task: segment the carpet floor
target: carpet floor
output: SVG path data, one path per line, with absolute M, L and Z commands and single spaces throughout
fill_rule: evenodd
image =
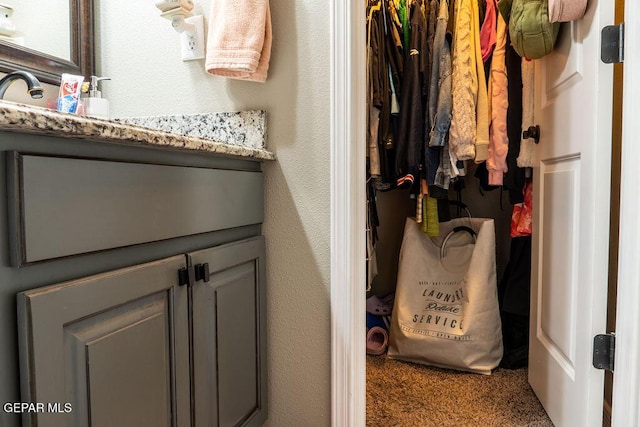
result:
M 490 376 L 448 370 L 389 359 L 385 356 L 375 357 L 367 356 L 367 399 L 366 403 L 367 427 L 389 427 L 393 426 L 408 427 L 500 427 L 507 426 L 554 427 L 527 381 L 527 369 L 511 370 L 499 369 Z

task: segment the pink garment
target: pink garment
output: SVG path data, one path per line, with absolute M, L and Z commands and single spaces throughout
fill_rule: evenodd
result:
M 530 236 L 532 232 L 533 195 L 533 187 L 532 182 L 530 179 L 526 181 L 523 191 L 525 200 L 523 203 L 515 204 L 513 207 L 511 226 L 511 237 L 517 237 Z
M 207 43 L 207 49 L 205 67 L 209 74 L 250 81 L 262 82 L 266 81 L 271 51 L 272 39 L 272 31 L 269 0 L 212 0 Z
M 549 20 L 551 23 L 558 22 L 566 22 L 580 19 L 585 15 L 587 4 L 587 0 L 549 0 L 548 4 Z
M 489 185 L 502 186 L 504 174 L 508 170 L 506 160 L 508 149 L 507 117 L 508 103 L 508 79 L 506 67 L 506 53 L 507 31 L 508 27 L 501 14 L 498 14 L 497 41 L 491 65 L 489 88 L 491 104 L 491 116 L 490 139 L 488 150 L 487 164 Z
M 480 31 L 480 40 L 483 62 L 486 62 L 493 52 L 496 43 L 497 33 L 496 35 L 497 27 L 497 0 L 487 0 L 486 5 L 485 19 Z

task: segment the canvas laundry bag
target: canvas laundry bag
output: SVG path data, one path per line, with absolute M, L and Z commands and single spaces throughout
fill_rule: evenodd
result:
M 406 222 L 400 255 L 398 277 L 390 333 L 388 356 L 392 358 L 441 367 L 488 374 L 500 363 L 503 353 L 501 324 L 498 301 L 495 256 L 495 231 L 493 219 L 471 218 L 461 218 L 440 224 L 440 237 L 433 239 L 421 232 L 420 226 L 410 217 Z M 478 234 L 474 245 L 471 234 L 457 231 L 448 238 L 442 257 L 442 242 L 452 229 L 459 226 L 468 226 Z

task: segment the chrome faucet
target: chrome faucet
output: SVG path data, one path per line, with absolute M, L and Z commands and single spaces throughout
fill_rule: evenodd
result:
M 4 78 L 0 79 L 0 99 L 3 99 L 4 95 L 9 86 L 16 80 L 20 79 L 25 81 L 27 85 L 27 93 L 34 99 L 41 99 L 43 96 L 43 89 L 40 83 L 36 77 L 32 74 L 28 72 L 24 71 L 15 71 L 6 75 Z

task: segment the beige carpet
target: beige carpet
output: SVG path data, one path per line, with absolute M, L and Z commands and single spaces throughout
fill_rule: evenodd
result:
M 453 426 L 457 427 L 520 426 L 542 427 L 553 426 L 551 422 L 527 382 L 527 369 L 513 370 L 500 369 L 490 376 L 441 369 L 389 359 L 385 356 L 375 357 L 367 356 L 367 426 L 385 427 L 396 426 L 442 427 Z

